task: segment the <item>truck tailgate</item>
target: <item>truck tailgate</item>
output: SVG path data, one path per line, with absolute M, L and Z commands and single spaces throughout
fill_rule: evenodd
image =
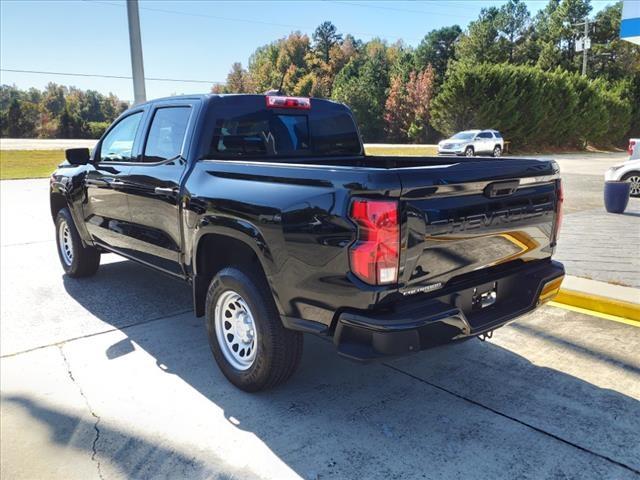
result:
M 509 262 L 526 262 L 550 257 L 555 246 L 555 221 L 561 196 L 559 192 L 558 166 L 554 161 L 506 158 L 502 159 L 480 159 L 457 161 L 446 164 L 396 168 L 402 184 L 401 196 L 402 214 L 406 220 L 402 235 L 402 246 L 400 264 L 400 284 L 402 289 L 428 291 L 462 279 L 471 272 Z

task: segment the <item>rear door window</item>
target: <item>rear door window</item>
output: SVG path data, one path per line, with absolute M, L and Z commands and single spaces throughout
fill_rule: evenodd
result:
M 155 113 L 149 131 L 145 147 L 143 158 L 143 162 L 159 162 L 175 158 L 182 153 L 182 147 L 191 111 L 191 107 L 166 107 L 158 108 Z

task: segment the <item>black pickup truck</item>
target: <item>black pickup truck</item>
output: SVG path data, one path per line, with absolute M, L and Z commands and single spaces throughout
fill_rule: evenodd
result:
M 205 317 L 212 353 L 225 376 L 240 389 L 256 391 L 282 383 L 292 375 L 302 355 L 303 331 L 332 339 L 339 354 L 359 362 L 402 355 L 445 343 L 485 335 L 546 301 L 557 293 L 564 274 L 563 266 L 551 260 L 557 240 L 563 199 L 557 164 L 550 160 L 520 159 L 367 156 L 349 108 L 329 100 L 267 95 L 205 95 L 159 99 L 129 109 L 112 124 L 93 150 L 71 148 L 50 181 L 50 204 L 62 266 L 69 277 L 91 276 L 98 270 L 101 253 L 113 252 L 188 282 L 192 286 L 195 315 Z

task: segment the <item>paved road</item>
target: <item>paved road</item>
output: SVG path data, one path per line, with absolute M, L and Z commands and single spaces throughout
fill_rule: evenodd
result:
M 193 317 L 188 287 L 130 262 L 107 257 L 96 277 L 78 281 L 63 276 L 56 257 L 51 224 L 47 211 L 46 180 L 1 182 L 2 250 L 0 364 L 1 415 L 0 468 L 1 478 L 278 478 L 637 478 L 640 472 L 640 329 L 547 306 L 496 333 L 491 342 L 471 341 L 383 364 L 360 367 L 336 357 L 330 344 L 307 336 L 302 366 L 291 382 L 279 389 L 257 395 L 244 394 L 229 385 L 213 363 L 201 320 Z
M 572 213 L 585 210 L 604 209 L 603 196 L 604 172 L 611 166 L 624 162 L 629 156 L 625 153 L 573 153 L 571 154 L 539 155 L 535 158 L 554 158 L 560 166 L 561 174 L 566 192 L 565 213 Z M 631 203 L 640 209 L 640 200 L 635 200 Z
M 51 150 L 71 148 L 92 148 L 97 142 L 97 140 L 81 139 L 22 139 L 2 138 L 0 141 L 0 150 Z
M 565 263 L 567 270 L 571 275 L 640 288 L 640 198 L 631 198 L 627 209 L 623 215 L 608 214 L 604 209 L 603 195 L 604 173 L 608 167 L 625 161 L 628 156 L 624 153 L 568 154 L 541 156 L 555 159 L 559 163 L 565 191 L 564 218 L 556 258 Z

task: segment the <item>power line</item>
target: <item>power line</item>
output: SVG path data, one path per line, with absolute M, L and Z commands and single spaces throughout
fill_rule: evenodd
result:
M 385 6 L 369 4 L 365 4 L 348 1 L 338 0 L 322 0 L 324 1 L 334 3 L 340 5 L 353 6 L 357 7 L 374 9 L 410 13 L 415 13 L 428 15 L 452 17 L 450 13 L 408 9 L 402 8 Z M 442 7 L 449 9 L 455 8 L 458 9 L 464 9 L 468 12 L 469 9 L 460 5 L 458 6 L 454 6 L 441 4 Z M 428 2 L 434 5 L 439 5 L 437 2 Z
M 67 72 L 61 72 L 41 71 L 31 70 L 9 69 L 2 68 L 0 71 L 5 72 L 36 74 L 82 77 L 104 78 L 115 79 L 123 79 L 132 80 L 131 76 L 110 75 L 102 74 L 75 73 Z M 185 83 L 221 84 L 225 84 L 227 82 L 216 81 L 183 79 L 159 78 L 145 77 L 145 80 L 174 82 Z
M 189 12 L 152 7 L 140 6 L 140 10 L 144 10 L 170 14 L 212 19 L 228 21 L 280 27 L 297 29 L 298 30 L 314 30 L 316 27 L 264 21 L 251 19 L 242 18 L 226 17 L 201 13 Z M 82 0 L 88 3 L 108 6 L 123 7 L 124 5 L 106 1 L 96 0 Z M 381 35 L 378 33 L 373 33 L 352 31 L 353 34 L 375 38 Z M 388 36 L 388 38 L 397 40 L 403 38 L 400 36 Z M 417 40 L 415 37 L 410 39 Z

